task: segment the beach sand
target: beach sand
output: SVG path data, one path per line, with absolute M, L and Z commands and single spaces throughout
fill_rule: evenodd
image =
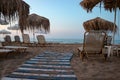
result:
M 120 56 L 116 56 L 114 55 L 107 59 L 109 60 L 105 61 L 103 56 L 97 56 L 99 55 L 91 56 L 89 57 L 88 60 L 81 61 L 81 60 L 78 54 L 77 53 L 77 47 L 81 46 L 81 44 L 55 44 L 51 46 L 39 47 L 30 47 L 26 50 L 30 52 L 31 53 L 26 52 L 28 53 L 23 53 L 19 54 L 15 53 L 15 54 L 8 55 L 8 57 L 0 58 L 0 77 L 3 77 L 9 74 L 15 70 L 25 61 L 41 53 L 46 51 L 49 52 L 51 52 L 66 53 L 71 52 L 75 54 L 75 56 L 74 54 L 71 60 L 71 65 L 75 73 L 75 76 L 76 74 L 78 80 L 120 80 Z

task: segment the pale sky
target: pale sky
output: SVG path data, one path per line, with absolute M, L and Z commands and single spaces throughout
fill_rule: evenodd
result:
M 106 11 L 102 8 L 100 13 L 100 9 L 99 7 L 95 7 L 92 12 L 93 13 L 88 13 L 78 4 L 82 1 L 80 0 L 23 0 L 30 5 L 30 13 L 35 13 L 41 16 L 43 16 L 49 19 L 50 21 L 50 32 L 49 34 L 45 34 L 45 37 L 48 38 L 57 38 L 74 39 L 83 39 L 84 29 L 82 24 L 87 20 L 92 19 L 98 17 L 100 17 L 113 22 L 114 20 L 114 13 L 110 13 L 109 11 Z M 118 37 L 117 39 L 119 39 Z

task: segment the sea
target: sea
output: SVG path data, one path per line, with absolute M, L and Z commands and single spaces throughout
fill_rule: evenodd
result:
M 83 43 L 83 39 L 46 39 L 47 42 L 51 42 L 60 43 L 64 43 L 71 44 L 71 43 L 75 44 L 79 43 Z
M 52 43 L 60 43 L 73 44 L 83 43 L 83 39 L 58 39 L 52 38 L 54 39 L 50 38 L 46 38 L 46 41 Z M 116 40 L 115 39 L 114 44 L 120 44 L 120 40 Z M 30 41 L 33 42 L 37 42 L 37 40 L 32 38 L 30 38 Z M 5 41 L 3 39 L 1 40 L 0 38 L 0 41 Z M 14 41 L 13 38 L 12 41 Z M 22 39 L 21 40 L 22 42 Z
M 82 39 L 48 39 L 47 37 L 46 41 L 48 42 L 55 43 L 61 43 L 74 44 L 83 43 L 84 40 Z M 120 44 L 120 40 L 116 40 L 115 39 L 114 44 Z M 35 41 L 36 43 L 36 40 Z

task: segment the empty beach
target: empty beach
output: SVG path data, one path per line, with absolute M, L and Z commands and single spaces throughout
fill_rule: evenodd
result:
M 83 44 L 55 44 L 51 46 L 39 47 L 30 47 L 28 48 L 26 53 L 15 53 L 17 54 L 12 53 L 6 57 L 1 58 L 0 63 L 0 76 L 3 77 L 4 77 L 10 74 L 18 68 L 19 68 L 19 66 L 23 64 L 23 63 L 31 58 L 32 58 L 44 52 L 56 52 L 56 54 L 59 53 L 73 53 L 73 58 L 72 56 L 71 61 L 70 63 L 78 80 L 89 80 L 87 79 L 92 80 L 119 80 L 120 78 L 119 73 L 120 75 L 120 68 L 119 70 L 120 63 L 119 65 L 120 61 L 120 56 L 116 56 L 116 54 L 115 54 L 107 59 L 107 61 L 105 61 L 103 56 L 97 56 L 99 55 L 91 56 L 86 60 L 86 58 L 83 62 L 80 58 L 79 54 L 77 52 L 77 48 L 81 46 Z

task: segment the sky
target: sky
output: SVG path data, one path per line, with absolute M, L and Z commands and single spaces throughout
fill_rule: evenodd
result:
M 83 39 L 83 36 L 85 31 L 83 27 L 83 22 L 87 21 L 88 20 L 98 17 L 100 17 L 113 22 L 114 20 L 114 13 L 110 13 L 109 11 L 105 11 L 102 7 L 101 12 L 99 7 L 95 7 L 92 11 L 91 13 L 87 13 L 86 10 L 85 10 L 78 4 L 83 0 L 23 0 L 30 5 L 30 14 L 34 13 L 47 18 L 50 20 L 50 33 L 46 34 L 44 34 L 46 38 L 54 38 L 61 39 L 59 38 L 70 39 Z M 119 39 L 118 36 L 117 39 Z M 32 34 L 31 35 L 32 37 Z

